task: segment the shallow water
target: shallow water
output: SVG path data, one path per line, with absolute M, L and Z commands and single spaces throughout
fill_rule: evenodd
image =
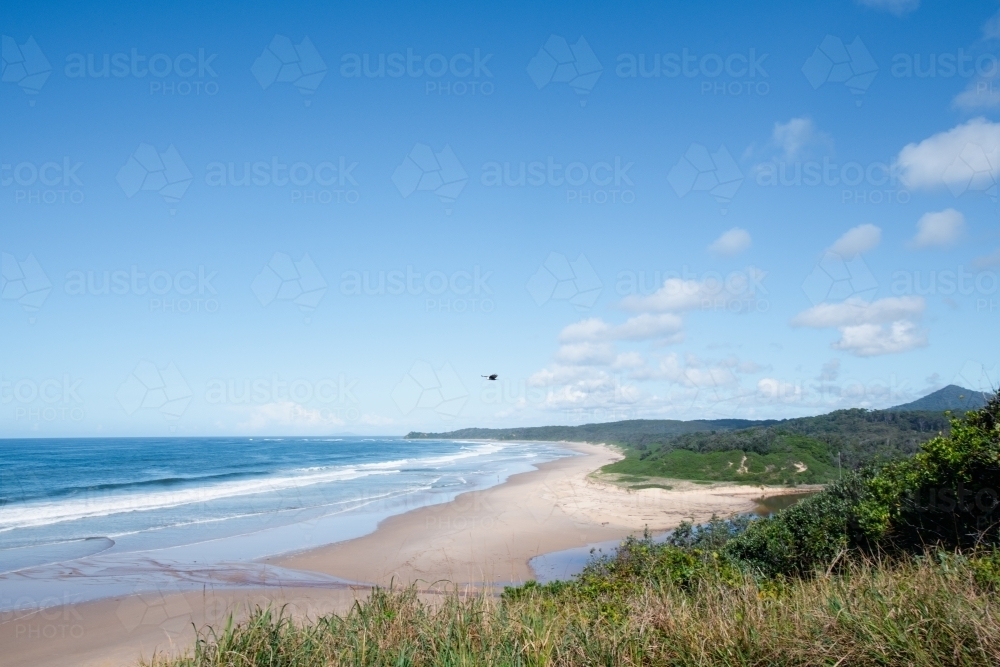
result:
M 788 508 L 800 501 L 814 494 L 815 490 L 811 492 L 795 493 L 776 495 L 759 499 L 756 501 L 757 507 L 754 513 L 760 516 L 769 516 L 774 513 Z
M 540 584 L 556 580 L 567 580 L 580 573 L 591 559 L 604 555 L 612 555 L 622 540 L 611 540 L 541 555 L 530 560 L 529 564 Z M 807 493 L 777 495 L 756 500 L 757 507 L 752 514 L 764 517 L 791 506 L 812 494 Z M 654 542 L 666 541 L 672 531 L 667 531 L 653 536 Z
M 499 443 L 371 438 L 214 438 L 10 440 L 0 442 L 0 610 L 33 605 L 42 597 L 71 598 L 76 601 L 150 588 L 276 583 L 287 585 L 329 584 L 334 578 L 295 573 L 259 564 L 261 559 L 354 538 L 373 531 L 381 519 L 422 506 L 450 501 L 460 493 L 487 488 L 549 460 L 573 454 L 550 443 Z

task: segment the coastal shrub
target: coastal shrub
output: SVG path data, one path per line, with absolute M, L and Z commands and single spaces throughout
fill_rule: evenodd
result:
M 929 544 L 941 544 L 956 548 L 968 548 L 995 543 L 1000 532 L 1000 392 L 990 398 L 986 406 L 953 421 L 950 437 L 938 437 L 924 444 L 913 458 L 886 465 L 873 479 L 859 509 L 859 519 L 866 533 L 890 544 L 895 549 L 918 550 Z
M 727 543 L 723 550 L 725 556 L 753 569 L 757 573 L 767 577 L 808 575 L 818 568 L 826 568 L 860 541 L 856 509 L 872 472 L 867 470 L 847 475 L 844 479 L 821 492 L 809 497 L 770 517 L 754 521 L 747 529 Z
M 641 539 L 630 537 L 623 541 L 613 555 L 601 557 L 591 562 L 577 577 L 576 584 L 580 593 L 592 597 L 618 589 L 637 588 L 651 582 L 675 584 L 685 588 L 690 587 L 695 580 L 705 576 L 708 565 L 699 550 L 677 548 L 668 544 L 654 544 L 648 535 Z
M 735 581 L 741 579 L 737 564 L 724 556 L 721 551 L 722 547 L 735 536 L 741 534 L 750 524 L 750 518 L 745 516 L 722 519 L 713 516 L 707 524 L 696 526 L 689 522 L 683 523 L 662 541 L 655 541 L 647 530 L 641 538 L 630 536 L 624 540 L 614 552 L 593 558 L 573 582 L 552 582 L 541 587 L 529 581 L 528 587 L 540 592 L 558 594 L 572 588 L 573 594 L 594 597 L 614 592 L 622 593 L 649 587 L 660 588 L 667 586 L 691 592 L 704 580 Z M 518 587 L 506 591 L 518 591 L 526 587 Z
M 696 525 L 689 521 L 683 522 L 666 537 L 665 543 L 676 547 L 712 551 L 716 551 L 720 549 L 733 538 L 743 533 L 749 526 L 752 521 L 751 515 L 736 515 L 727 519 L 722 519 L 714 515 L 706 524 Z
M 991 397 L 983 408 L 952 419 L 950 435 L 935 437 L 922 445 L 912 458 L 890 462 L 851 473 L 823 491 L 767 519 L 758 520 L 726 545 L 724 555 L 747 565 L 763 576 L 798 576 L 834 567 L 842 557 L 859 554 L 885 554 L 918 553 L 931 546 L 947 550 L 987 547 L 996 544 L 1000 535 L 1000 392 Z
M 994 549 L 988 552 L 981 553 L 970 559 L 970 567 L 978 584 L 985 589 L 995 593 L 1000 591 L 1000 551 Z

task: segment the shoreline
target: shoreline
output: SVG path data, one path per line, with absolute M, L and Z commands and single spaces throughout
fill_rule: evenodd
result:
M 535 470 L 510 475 L 504 482 L 482 490 L 465 492 L 446 502 L 418 507 L 380 520 L 373 532 L 329 545 L 255 560 L 257 564 L 332 576 L 348 583 L 304 587 L 295 583 L 261 586 L 259 581 L 191 589 L 113 596 L 86 602 L 70 602 L 0 615 L 0 645 L 4 648 L 5 664 L 40 666 L 73 664 L 86 666 L 135 665 L 140 656 L 148 660 L 153 652 L 177 654 L 192 647 L 195 627 L 218 626 L 231 611 L 238 621 L 250 605 L 288 605 L 288 612 L 300 618 L 347 612 L 357 599 L 366 598 L 372 585 L 417 585 L 426 596 L 454 586 L 469 589 L 517 584 L 537 577 L 528 562 L 535 557 L 643 533 L 667 531 L 685 520 L 703 521 L 715 514 L 722 516 L 756 510 L 758 499 L 808 490 L 713 483 L 671 482 L 674 488 L 627 489 L 595 475 L 602 467 L 623 457 L 621 451 L 607 445 L 561 442 L 553 443 L 577 453 L 537 465 Z
M 758 498 L 796 493 L 786 487 L 766 487 L 715 483 L 707 485 L 679 481 L 673 489 L 652 488 L 632 490 L 595 477 L 593 473 L 624 456 L 614 447 L 584 443 L 558 442 L 562 446 L 582 454 L 540 464 L 536 470 L 510 476 L 504 483 L 482 490 L 463 493 L 448 503 L 422 507 L 384 519 L 372 534 L 264 561 L 286 568 L 317 572 L 349 580 L 384 586 L 443 582 L 463 586 L 519 584 L 536 577 L 528 561 L 537 556 L 641 534 L 647 527 L 653 532 L 668 531 L 687 519 L 702 523 L 714 514 L 722 516 L 756 510 Z

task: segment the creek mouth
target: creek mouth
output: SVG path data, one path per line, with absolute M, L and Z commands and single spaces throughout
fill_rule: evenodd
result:
M 594 556 L 613 554 L 622 540 L 610 540 L 540 555 L 530 559 L 529 565 L 536 576 L 538 583 L 542 584 L 557 580 L 568 580 L 580 573 Z M 760 517 L 768 517 L 776 512 L 792 506 L 796 503 L 816 493 L 815 491 L 782 494 L 755 499 L 756 508 L 750 514 Z M 666 531 L 653 537 L 654 542 L 663 542 L 671 535 L 672 531 Z

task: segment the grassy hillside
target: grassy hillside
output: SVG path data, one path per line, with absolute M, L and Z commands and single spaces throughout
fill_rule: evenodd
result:
M 628 450 L 625 459 L 604 468 L 605 472 L 630 475 L 632 480 L 641 483 L 641 477 L 650 477 L 713 481 L 723 481 L 754 484 L 816 484 L 826 482 L 836 477 L 838 472 L 836 461 L 831 461 L 829 448 L 820 441 L 800 435 L 782 434 L 772 437 L 768 446 L 760 451 L 727 448 L 701 451 L 665 445 L 653 450 Z M 715 445 L 715 438 L 707 437 L 704 442 Z
M 852 410 L 837 411 L 821 416 L 793 419 L 736 430 L 679 434 L 654 444 L 643 444 L 625 447 L 626 459 L 606 467 L 604 472 L 695 480 L 729 481 L 759 484 L 804 484 L 825 483 L 838 478 L 843 470 L 851 470 L 873 461 L 891 459 L 913 454 L 921 444 L 949 428 L 948 420 L 944 413 Z

